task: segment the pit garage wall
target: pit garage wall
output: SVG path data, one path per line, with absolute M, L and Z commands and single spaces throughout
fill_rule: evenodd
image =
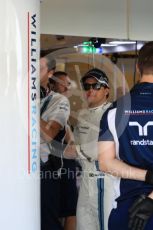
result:
M 0 228 L 7 230 L 40 230 L 40 194 L 39 171 L 39 102 L 38 98 L 39 92 L 39 14 L 40 0 L 0 0 L 0 55 L 0 79 L 0 103 L 1 107 L 0 120 L 0 152 L 1 156 L 0 165 L 0 179 L 1 183 L 0 200 Z
M 127 38 L 127 0 L 114 0 L 116 1 L 108 0 L 64 0 L 59 0 L 53 1 L 47 0 L 43 0 L 41 4 L 41 34 L 60 34 L 65 35 L 84 36 L 88 36 L 108 38 Z
M 145 41 L 149 40 L 153 40 L 153 25 L 152 27 L 153 16 L 152 12 L 153 6 L 153 0 L 114 0 L 116 1 L 108 0 L 63 0 L 58 0 L 54 1 L 48 0 L 43 0 L 41 4 L 41 34 L 55 34 L 80 36 L 97 37 L 108 38 L 125 39 Z

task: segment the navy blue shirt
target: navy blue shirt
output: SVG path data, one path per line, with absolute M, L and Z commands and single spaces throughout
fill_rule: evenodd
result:
M 153 170 L 153 83 L 141 83 L 136 85 L 129 93 L 122 97 L 117 101 L 113 103 L 112 107 L 109 108 L 103 116 L 100 125 L 99 141 L 114 141 L 116 149 L 116 157 L 129 165 L 148 170 L 148 169 Z M 150 192 L 153 190 L 153 186 L 140 181 L 133 180 L 127 179 L 119 179 L 118 188 L 118 195 L 119 199 L 124 199 L 131 196 L 138 194 Z

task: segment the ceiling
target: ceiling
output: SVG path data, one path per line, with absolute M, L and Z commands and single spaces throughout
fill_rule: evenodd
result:
M 74 47 L 90 40 L 96 39 L 100 39 L 98 38 L 84 37 L 74 36 L 56 35 L 41 34 L 41 41 L 40 39 L 41 45 L 41 56 L 47 55 L 49 53 L 65 48 L 74 48 Z M 119 54 L 120 53 L 128 55 L 135 55 L 143 43 L 144 42 L 137 42 L 139 43 L 131 44 L 120 45 L 109 47 L 103 47 L 103 54 L 108 54 L 115 53 Z M 103 42 L 104 44 L 115 40 L 113 39 L 108 39 L 100 38 Z M 74 51 L 77 52 L 79 52 L 79 48 L 78 51 Z
M 59 48 L 72 47 L 76 45 L 80 44 L 85 41 L 87 41 L 90 39 L 87 37 L 71 36 L 58 35 L 54 35 L 42 34 L 41 37 L 41 41 L 40 39 L 41 45 L 41 50 L 57 49 Z

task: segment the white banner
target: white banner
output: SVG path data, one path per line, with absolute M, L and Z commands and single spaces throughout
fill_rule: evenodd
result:
M 0 179 L 1 183 L 0 190 L 0 228 L 7 230 L 40 230 L 40 201 L 39 158 L 39 72 L 39 10 L 40 0 L 0 0 L 0 73 L 0 103 L 1 107 L 0 120 L 0 151 L 1 156 L 0 165 Z

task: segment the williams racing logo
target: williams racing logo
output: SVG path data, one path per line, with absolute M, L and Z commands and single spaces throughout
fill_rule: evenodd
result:
M 140 137 L 142 137 L 142 139 L 136 140 L 132 140 L 130 141 L 131 145 L 153 145 L 153 140 L 146 139 L 146 138 L 148 135 L 149 128 L 150 129 L 152 128 L 153 130 L 153 121 L 149 121 L 143 126 L 142 126 L 136 121 L 132 121 L 134 122 L 129 122 L 129 126 L 137 129 L 138 135 Z

